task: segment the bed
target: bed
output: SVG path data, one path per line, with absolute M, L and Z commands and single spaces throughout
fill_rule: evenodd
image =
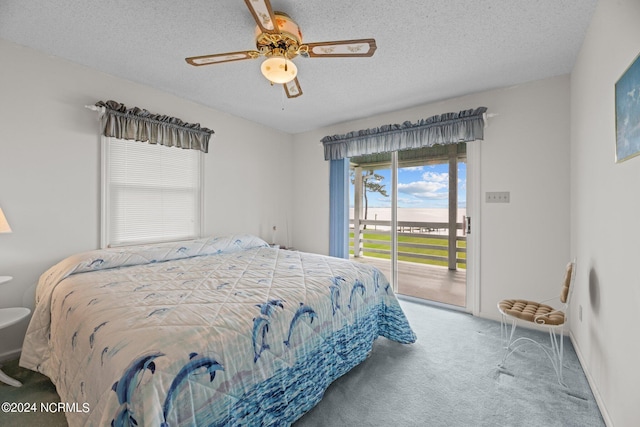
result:
M 366 359 L 378 335 L 405 344 L 414 342 L 416 338 L 386 278 L 375 267 L 326 256 L 272 248 L 262 240 L 252 235 L 234 235 L 179 242 L 91 251 L 69 257 L 47 270 L 40 278 L 36 294 L 36 306 L 24 341 L 20 366 L 46 374 L 56 386 L 70 426 L 163 426 L 290 425 L 319 402 L 330 383 Z

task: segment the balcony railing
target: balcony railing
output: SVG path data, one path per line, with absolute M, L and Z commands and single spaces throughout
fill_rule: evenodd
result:
M 430 222 L 398 221 L 398 237 L 397 248 L 398 260 L 433 265 L 447 266 L 451 269 L 461 268 L 466 269 L 466 237 L 464 230 L 463 223 L 456 223 L 455 230 L 449 231 L 449 223 L 441 222 Z M 354 220 L 350 220 L 350 252 L 354 257 L 367 256 L 391 259 L 390 221 L 366 220 L 361 220 L 359 234 L 354 231 Z M 359 235 L 357 242 L 358 251 L 354 251 L 354 235 Z M 455 253 L 455 257 L 450 255 L 450 247 Z

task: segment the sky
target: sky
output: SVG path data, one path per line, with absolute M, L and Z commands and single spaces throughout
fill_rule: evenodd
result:
M 398 208 L 448 208 L 448 182 L 449 178 L 448 169 L 448 164 L 440 164 L 415 167 L 400 168 L 398 172 Z M 458 207 L 462 208 L 466 207 L 466 163 L 458 163 Z M 391 198 L 382 196 L 378 193 L 368 192 L 369 207 L 374 208 L 391 207 Z M 387 192 L 391 197 L 391 173 L 389 169 L 374 171 L 385 178 L 379 183 L 384 185 Z M 353 183 L 350 187 L 350 204 L 353 208 Z
M 616 110 L 616 127 L 617 133 L 616 156 L 617 162 L 639 154 L 640 150 L 640 58 L 634 62 L 616 84 L 615 88 Z

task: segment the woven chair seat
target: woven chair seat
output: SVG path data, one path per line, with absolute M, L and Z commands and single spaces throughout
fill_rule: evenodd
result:
M 564 327 L 568 319 L 569 302 L 576 276 L 575 259 L 567 264 L 560 294 L 557 298 L 562 305 L 560 310 L 543 303 L 521 299 L 504 299 L 498 303 L 498 309 L 501 314 L 501 332 L 505 345 L 505 351 L 502 361 L 499 366 L 503 368 L 508 357 L 512 354 L 522 345 L 529 343 L 537 344 L 549 358 L 555 371 L 559 384 L 566 388 L 563 379 Z M 532 338 L 525 336 L 514 338 L 517 324 L 520 320 L 536 324 L 548 331 L 550 339 L 550 348 Z M 507 331 L 509 319 L 511 323 L 511 333 Z
M 565 321 L 565 314 L 561 311 L 557 310 L 551 306 L 533 301 L 517 299 L 507 299 L 500 301 L 498 305 L 501 311 L 507 315 L 515 317 L 519 319 L 538 324 L 553 325 L 562 325 Z

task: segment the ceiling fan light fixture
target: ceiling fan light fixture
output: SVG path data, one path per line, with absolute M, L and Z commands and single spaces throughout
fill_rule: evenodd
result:
M 261 64 L 261 71 L 265 78 L 271 82 L 275 83 L 284 84 L 289 82 L 295 79 L 297 75 L 297 67 L 291 60 L 281 57 L 269 57 Z

